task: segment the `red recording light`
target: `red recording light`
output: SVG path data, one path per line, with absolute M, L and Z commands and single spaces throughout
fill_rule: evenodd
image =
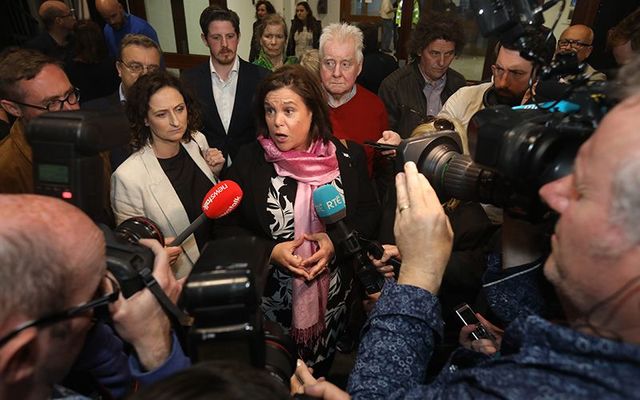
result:
M 68 191 L 63 191 L 62 194 L 62 198 L 65 199 L 72 199 L 73 195 L 72 192 Z

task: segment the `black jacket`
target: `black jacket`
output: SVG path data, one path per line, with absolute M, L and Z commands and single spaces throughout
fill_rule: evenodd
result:
M 425 84 L 424 79 L 418 67 L 418 60 L 395 71 L 382 81 L 378 93 L 386 108 L 388 113 L 390 129 L 395 131 L 404 138 L 408 138 L 413 130 L 421 123 L 421 119 L 426 116 L 427 105 L 423 90 Z M 464 76 L 449 67 L 444 89 L 441 94 L 441 100 L 443 105 L 450 96 L 461 87 L 467 85 Z
M 228 131 L 226 134 L 214 100 L 209 61 L 183 72 L 182 77 L 184 81 L 191 89 L 200 105 L 203 124 L 201 131 L 207 139 L 209 146 L 221 150 L 226 158 L 228 154 L 233 159 L 242 145 L 254 141 L 256 137 L 256 129 L 253 102 L 258 85 L 270 71 L 240 59 L 237 87 L 233 109 Z

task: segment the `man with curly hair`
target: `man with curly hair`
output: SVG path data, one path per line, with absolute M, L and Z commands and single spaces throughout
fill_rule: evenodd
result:
M 466 86 L 466 81 L 463 75 L 452 69 L 450 65 L 456 55 L 460 53 L 464 44 L 463 29 L 459 21 L 449 14 L 442 14 L 432 13 L 420 20 L 412 34 L 410 45 L 410 53 L 416 57 L 414 61 L 390 74 L 381 84 L 378 94 L 384 103 L 388 113 L 390 128 L 398 133 L 404 138 L 409 137 L 414 128 L 420 124 L 428 115 L 435 115 L 439 113 L 443 105 L 449 97 L 461 87 Z

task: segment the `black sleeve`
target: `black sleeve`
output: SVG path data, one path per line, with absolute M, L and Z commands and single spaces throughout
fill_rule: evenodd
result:
M 287 46 L 286 53 L 287 56 L 294 56 L 295 54 L 295 47 L 294 32 L 295 34 L 294 27 L 294 22 L 292 19 L 290 31 L 289 33 Z
M 252 172 L 257 166 L 258 153 L 255 148 L 257 142 L 241 147 L 232 165 L 222 173 L 222 180 L 231 180 L 237 183 L 243 191 L 243 198 L 238 208 L 226 216 L 215 221 L 215 226 L 213 236 L 217 239 L 233 236 L 254 236 L 266 239 L 269 253 L 278 242 L 267 236 L 267 235 L 260 227 L 257 221 L 256 207 L 253 201 L 254 193 L 250 178 Z

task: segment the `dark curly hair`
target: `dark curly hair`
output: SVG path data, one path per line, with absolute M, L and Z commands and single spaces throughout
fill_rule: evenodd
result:
M 268 127 L 266 126 L 264 103 L 267 94 L 273 91 L 283 88 L 288 88 L 300 96 L 306 105 L 312 113 L 312 118 L 310 130 L 310 138 L 313 141 L 319 138 L 326 142 L 332 137 L 332 132 L 327 103 L 318 78 L 312 74 L 309 70 L 302 66 L 297 65 L 285 65 L 269 75 L 263 80 L 258 90 L 255 106 L 256 110 L 258 134 L 262 134 L 265 137 L 269 137 Z
M 411 36 L 408 46 L 410 54 L 419 57 L 424 49 L 432 42 L 439 39 L 455 43 L 455 50 L 456 54 L 460 54 L 465 44 L 465 40 L 461 21 L 450 13 L 442 13 L 432 12 L 422 16 Z
M 126 113 L 130 123 L 131 133 L 130 145 L 133 151 L 137 151 L 148 143 L 152 141 L 152 135 L 149 127 L 144 124 L 148 114 L 150 98 L 161 89 L 165 87 L 171 87 L 177 90 L 183 96 L 188 114 L 187 127 L 182 138 L 183 142 L 188 142 L 193 138 L 193 133 L 201 127 L 200 111 L 194 98 L 179 78 L 165 71 L 157 71 L 139 77 L 135 84 L 130 88 L 127 96 L 126 109 Z

